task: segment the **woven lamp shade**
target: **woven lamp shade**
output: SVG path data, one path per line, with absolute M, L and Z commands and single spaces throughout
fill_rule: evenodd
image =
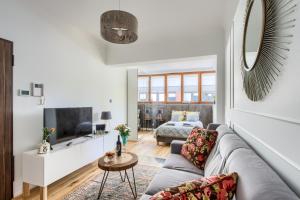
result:
M 137 32 L 138 30 L 138 22 L 135 16 L 130 13 L 124 11 L 116 10 L 112 10 L 106 12 L 101 15 L 100 23 L 101 29 L 101 34 L 103 38 L 107 41 L 118 44 L 127 44 L 135 42 L 138 38 Z M 123 31 L 121 31 L 115 30 L 119 28 Z

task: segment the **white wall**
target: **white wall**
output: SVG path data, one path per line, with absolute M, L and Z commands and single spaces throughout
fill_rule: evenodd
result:
M 21 168 L 22 168 L 21 157 L 22 152 L 35 148 L 41 142 L 43 121 L 43 106 L 38 106 L 38 98 L 28 97 L 21 97 L 17 96 L 17 89 L 29 89 L 30 82 L 39 82 L 45 84 L 46 107 L 57 107 L 90 106 L 94 107 L 95 113 L 99 113 L 104 110 L 111 110 L 113 118 L 111 125 L 113 126 L 117 123 L 126 123 L 126 117 L 127 102 L 126 95 L 126 69 L 111 68 L 105 65 L 103 61 L 105 48 L 100 42 L 84 40 L 80 32 L 70 29 L 68 33 L 64 28 L 56 27 L 45 18 L 34 14 L 36 12 L 24 6 L 22 1 L 14 0 L 0 0 L 0 37 L 13 41 L 15 54 L 14 81 L 14 140 L 15 172 L 14 195 L 20 194 L 21 190 L 22 179 Z M 112 104 L 109 103 L 109 99 L 112 99 Z M 95 122 L 99 121 L 95 118 Z
M 237 132 L 249 142 L 257 151 L 286 181 L 300 196 L 300 155 L 299 157 L 300 148 L 299 144 L 300 138 L 300 91 L 298 88 L 300 82 L 299 79 L 300 70 L 299 65 L 300 60 L 298 54 L 300 47 L 300 27 L 298 23 L 294 33 L 295 36 L 293 44 L 290 46 L 291 50 L 289 58 L 283 70 L 278 79 L 273 86 L 271 92 L 263 101 L 257 102 L 251 102 L 247 97 L 243 89 L 241 73 L 241 60 L 243 32 L 243 19 L 246 1 L 241 0 L 234 18 L 233 31 L 234 39 L 232 44 L 234 58 L 231 65 L 230 64 L 230 39 L 227 40 L 226 65 L 226 92 L 226 109 L 226 122 L 232 125 Z M 233 89 L 230 94 L 230 81 L 233 81 Z M 300 12 L 296 12 L 296 18 L 300 19 Z M 230 28 L 228 26 L 226 32 L 229 38 Z M 231 23 L 233 19 L 230 19 L 227 24 Z M 231 74 L 230 66 L 232 67 L 233 71 Z M 235 102 L 230 106 L 230 102 Z
M 138 123 L 137 119 L 138 113 L 138 105 L 137 107 L 138 99 L 138 69 L 136 68 L 132 68 L 134 69 L 128 69 L 127 74 L 127 111 L 128 109 L 127 116 L 127 121 L 128 125 L 131 129 L 131 133 L 130 134 L 129 139 L 134 141 L 138 141 Z
M 166 38 L 162 40 L 149 43 L 141 42 L 134 43 L 127 46 L 117 45 L 109 46 L 107 52 L 107 63 L 111 65 L 139 66 L 140 63 L 143 67 L 148 63 L 163 63 L 167 60 L 188 59 L 188 58 L 206 56 L 217 55 L 217 113 L 216 122 L 223 123 L 224 121 L 224 88 L 225 90 L 224 81 L 224 69 L 225 71 L 224 62 L 224 29 L 221 27 L 210 27 L 201 32 L 195 37 L 188 37 L 172 39 L 172 37 Z

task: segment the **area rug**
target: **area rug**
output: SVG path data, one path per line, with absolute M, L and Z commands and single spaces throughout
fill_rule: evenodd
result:
M 161 166 L 165 160 L 161 158 L 147 157 L 140 157 L 138 165 L 134 167 L 134 171 L 136 180 L 137 193 L 138 195 L 137 200 L 141 197 L 147 188 L 149 184 L 155 175 L 160 170 Z M 106 183 L 100 199 L 103 200 L 127 200 L 134 199 L 128 183 L 129 182 L 122 182 L 120 176 L 119 172 L 110 172 L 109 176 Z M 87 183 L 66 196 L 63 200 L 96 200 L 98 195 L 99 190 L 102 178 L 104 172 L 102 172 L 93 179 Z M 128 170 L 128 174 L 131 181 L 132 179 L 132 174 L 131 170 Z

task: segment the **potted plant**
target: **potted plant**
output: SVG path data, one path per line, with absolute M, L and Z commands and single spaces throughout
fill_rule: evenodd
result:
M 127 146 L 126 145 L 128 141 L 128 138 L 130 134 L 131 131 L 129 127 L 128 128 L 125 124 L 121 124 L 119 125 L 114 129 L 118 131 L 122 139 L 122 142 L 123 146 Z
M 51 135 L 56 133 L 56 129 L 54 128 L 43 128 L 43 140 L 41 145 L 40 146 L 39 153 L 48 153 L 51 149 L 52 151 L 52 148 L 49 142 L 49 138 Z

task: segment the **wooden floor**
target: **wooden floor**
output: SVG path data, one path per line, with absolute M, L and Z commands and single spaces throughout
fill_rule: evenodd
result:
M 128 145 L 130 150 L 138 155 L 145 155 L 149 156 L 165 158 L 170 153 L 170 149 L 169 145 L 165 145 L 162 143 L 160 143 L 159 147 L 156 143 L 156 139 L 154 137 L 152 132 L 139 132 L 139 142 L 132 142 Z
M 69 193 L 76 189 L 78 187 L 84 184 L 99 174 L 101 170 L 99 170 L 97 166 L 97 162 L 89 165 L 81 169 L 58 181 L 52 184 L 48 188 L 48 200 L 60 200 Z M 170 152 L 170 148 L 169 145 L 163 145 L 157 146 L 152 132 L 139 132 L 139 142 L 128 142 L 128 151 L 133 152 L 140 156 L 149 156 L 165 158 Z M 29 200 L 39 200 L 40 193 L 38 188 L 34 188 L 31 192 L 31 196 L 25 199 Z M 14 198 L 14 200 L 21 200 L 24 198 L 20 197 Z

